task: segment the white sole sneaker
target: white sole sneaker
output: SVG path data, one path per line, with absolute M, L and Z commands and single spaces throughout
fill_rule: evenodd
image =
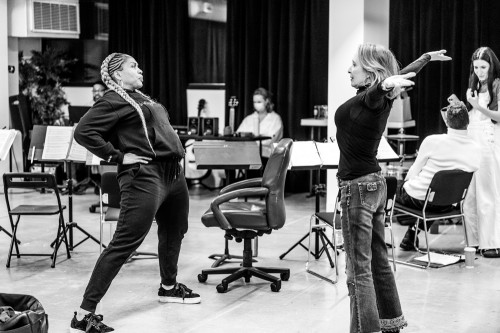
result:
M 197 304 L 201 302 L 201 297 L 189 298 L 184 298 L 184 299 L 177 297 L 159 296 L 159 301 L 163 303 L 171 303 L 190 304 Z

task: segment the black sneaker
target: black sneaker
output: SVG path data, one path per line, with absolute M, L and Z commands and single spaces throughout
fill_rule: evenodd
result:
M 82 332 L 95 333 L 110 332 L 114 331 L 114 329 L 102 323 L 103 317 L 102 315 L 98 315 L 91 313 L 87 314 L 82 320 L 78 321 L 76 317 L 77 312 L 74 312 L 74 316 L 71 321 L 70 328 L 70 333 L 78 333 Z
M 400 244 L 400 248 L 405 251 L 415 251 L 417 246 L 418 249 L 419 244 L 419 240 L 417 236 L 415 245 L 414 244 L 415 234 L 415 230 L 411 229 L 408 229 L 401 243 Z
M 158 293 L 159 298 L 160 302 L 169 303 L 195 304 L 199 303 L 201 302 L 201 298 L 199 294 L 193 293 L 191 289 L 187 288 L 184 284 L 176 283 L 174 287 L 170 290 L 166 290 L 160 285 Z

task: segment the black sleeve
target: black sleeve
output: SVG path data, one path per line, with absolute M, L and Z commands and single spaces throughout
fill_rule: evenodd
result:
M 419 57 L 419 58 L 408 65 L 404 68 L 400 70 L 400 74 L 406 74 L 410 72 L 415 72 L 416 74 L 430 61 L 431 57 L 429 54 L 423 54 L 423 55 Z
M 110 134 L 120 118 L 111 103 L 101 98 L 94 105 L 80 120 L 75 130 L 74 135 L 76 141 L 92 153 L 106 161 L 121 164 L 123 160 L 123 153 L 116 149 L 109 140 Z

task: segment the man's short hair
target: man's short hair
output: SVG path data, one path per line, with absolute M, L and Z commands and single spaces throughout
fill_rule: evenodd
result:
M 91 85 L 95 86 L 93 85 L 99 85 L 103 86 L 106 90 L 108 89 L 102 80 L 98 80 L 92 83 L 94 84 Z
M 462 103 L 459 104 L 451 105 L 447 107 L 446 115 L 447 123 L 448 127 L 455 129 L 467 129 L 469 122 L 469 117 L 467 107 Z

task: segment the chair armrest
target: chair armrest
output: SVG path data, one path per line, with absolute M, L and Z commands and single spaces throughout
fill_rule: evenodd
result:
M 265 196 L 269 192 L 268 188 L 262 187 L 255 188 L 241 189 L 226 193 L 215 198 L 212 202 L 210 207 L 216 219 L 220 226 L 220 228 L 225 230 L 232 229 L 232 227 L 224 215 L 220 210 L 219 205 L 230 200 L 244 196 Z
M 256 187 L 260 187 L 262 183 L 262 179 L 260 176 L 259 178 L 255 178 L 247 179 L 234 183 L 228 185 L 223 188 L 219 193 L 219 195 L 221 195 L 231 191 L 237 190 L 245 188 Z

